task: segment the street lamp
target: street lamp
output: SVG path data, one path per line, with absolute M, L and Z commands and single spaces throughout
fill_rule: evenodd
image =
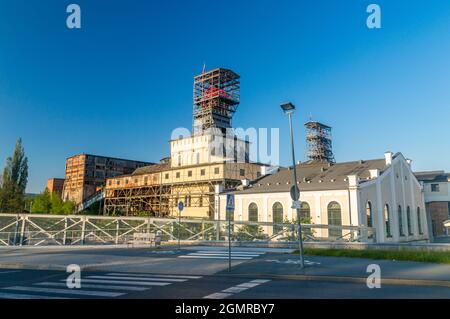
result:
M 289 102 L 280 105 L 284 113 L 288 115 L 290 131 L 291 146 L 293 169 L 293 185 L 291 189 L 291 197 L 295 205 L 296 203 L 297 216 L 298 228 L 299 260 L 299 264 L 301 268 L 304 268 L 303 247 L 302 233 L 302 229 L 300 217 L 300 204 L 299 206 L 300 191 L 297 185 L 297 179 L 296 166 L 294 146 L 293 128 L 292 121 L 292 116 L 295 110 L 295 106 Z

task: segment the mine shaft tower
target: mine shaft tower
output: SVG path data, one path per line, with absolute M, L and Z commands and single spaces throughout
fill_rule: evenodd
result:
M 193 99 L 193 131 L 194 135 L 199 135 L 206 130 L 213 128 L 219 128 L 224 134 L 226 129 L 232 127 L 231 121 L 234 114 L 240 101 L 240 76 L 234 72 L 230 70 L 222 68 L 218 68 L 198 75 L 194 78 Z
M 331 130 L 332 128 L 319 122 L 314 121 L 310 121 L 305 124 L 306 129 L 307 151 L 306 155 L 309 161 L 316 162 L 322 162 L 335 163 L 335 159 L 332 150 L 332 143 Z

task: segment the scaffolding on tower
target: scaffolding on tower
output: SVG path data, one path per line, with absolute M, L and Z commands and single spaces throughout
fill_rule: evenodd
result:
M 240 76 L 231 70 L 218 68 L 207 72 L 204 72 L 194 78 L 193 101 L 193 127 L 194 135 L 200 135 L 205 131 L 212 128 L 217 128 L 224 132 L 227 128 L 231 128 L 231 120 L 237 109 L 240 99 Z
M 306 155 L 309 161 L 314 162 L 322 162 L 335 163 L 335 159 L 332 150 L 332 146 L 331 127 L 315 121 L 308 121 L 305 125 L 307 132 L 306 136 L 307 144 L 307 153 Z

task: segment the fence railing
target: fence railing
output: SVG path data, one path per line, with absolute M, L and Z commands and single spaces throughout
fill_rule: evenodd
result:
M 261 222 L 225 221 L 136 217 L 79 216 L 75 215 L 65 216 L 29 214 L 0 214 L 0 245 L 8 246 L 81 245 L 115 245 L 128 243 L 136 233 L 159 233 L 162 238 L 162 242 L 174 242 L 179 240 L 184 243 L 191 242 L 214 242 L 227 241 L 230 233 L 232 242 L 267 243 L 290 243 L 298 240 L 297 223 L 271 223 Z M 373 228 L 355 226 L 339 226 L 308 224 L 302 224 L 304 242 L 311 242 L 375 242 L 375 234 Z

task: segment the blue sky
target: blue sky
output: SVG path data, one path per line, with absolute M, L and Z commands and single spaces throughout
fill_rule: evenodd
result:
M 16 139 L 21 136 L 30 162 L 29 192 L 41 192 L 48 177 L 64 177 L 65 157 L 83 152 L 156 162 L 168 154 L 170 134 L 175 127 L 191 127 L 193 76 L 201 71 L 204 61 L 209 69 L 221 66 L 233 69 L 241 75 L 241 103 L 234 119 L 234 127 L 279 127 L 281 136 L 281 164 L 289 164 L 287 121 L 277 106 L 288 99 L 298 105 L 295 120 L 297 158 L 304 159 L 305 148 L 303 124 L 310 116 L 333 127 L 334 150 L 337 161 L 380 158 L 386 150 L 400 151 L 412 159 L 415 170 L 450 169 L 450 35 L 450 2 L 446 0 L 384 1 L 333 0 L 287 1 L 263 0 L 229 1 L 199 0 L 183 1 L 130 0 L 124 1 L 0 0 L 0 167 L 12 151 Z M 369 30 L 366 26 L 366 6 L 374 1 L 382 8 L 382 30 Z M 76 2 L 82 8 L 82 30 L 66 29 L 66 5 Z

